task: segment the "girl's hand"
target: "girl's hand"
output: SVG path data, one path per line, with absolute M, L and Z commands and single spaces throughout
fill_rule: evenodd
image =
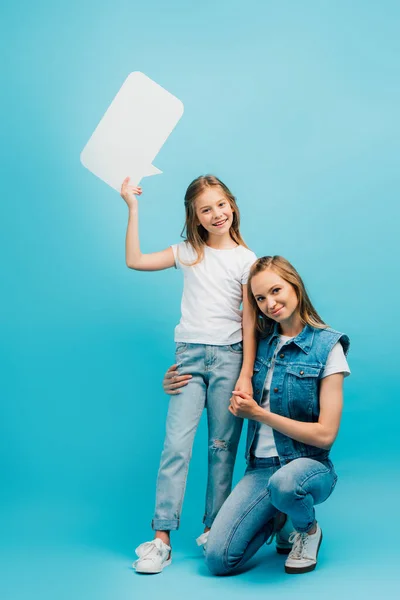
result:
M 180 387 L 181 388 L 187 385 L 192 377 L 192 375 L 185 375 L 179 376 L 177 369 L 178 369 L 178 365 L 174 363 L 167 371 L 164 376 L 163 383 L 163 388 L 165 392 L 169 395 L 176 395 L 181 393 Z
M 251 397 L 253 394 L 252 380 L 251 376 L 240 375 L 236 383 L 235 387 L 235 391 L 240 391 L 250 395 Z
M 126 177 L 123 182 L 121 188 L 121 196 L 125 201 L 129 208 L 136 207 L 137 205 L 137 200 L 136 195 L 140 196 L 142 193 L 142 188 L 138 186 L 133 186 L 129 185 L 130 177 Z
M 251 395 L 244 392 L 238 391 L 233 391 L 230 401 L 229 411 L 234 415 L 238 417 L 250 419 L 254 419 L 259 411 L 259 407 Z

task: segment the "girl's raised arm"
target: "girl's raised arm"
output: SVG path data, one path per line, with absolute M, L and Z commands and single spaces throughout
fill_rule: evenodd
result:
M 121 195 L 127 205 L 129 210 L 129 214 L 126 238 L 126 263 L 128 267 L 137 270 L 148 271 L 163 270 L 174 266 L 175 262 L 172 248 L 169 247 L 159 252 L 146 254 L 142 254 L 140 250 L 138 223 L 138 203 L 136 195 L 142 195 L 142 188 L 129 185 L 129 176 L 122 182 Z

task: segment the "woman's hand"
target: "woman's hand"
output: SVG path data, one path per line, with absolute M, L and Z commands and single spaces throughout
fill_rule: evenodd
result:
M 129 184 L 130 177 L 126 177 L 123 182 L 121 188 L 121 195 L 130 209 L 137 206 L 137 200 L 136 195 L 140 196 L 142 193 L 142 188 L 138 186 L 133 186 Z
M 252 380 L 251 376 L 247 376 L 241 374 L 238 379 L 235 386 L 235 391 L 240 391 L 250 395 L 251 397 L 253 394 Z
M 240 391 L 233 391 L 230 401 L 229 411 L 234 415 L 238 417 L 250 419 L 254 419 L 260 409 L 259 405 L 256 402 L 250 394 Z
M 181 388 L 187 385 L 192 377 L 193 376 L 189 374 L 185 375 L 179 375 L 178 370 L 178 366 L 179 365 L 175 364 L 169 367 L 164 376 L 163 383 L 163 388 L 165 392 L 169 395 L 176 395 L 181 393 Z

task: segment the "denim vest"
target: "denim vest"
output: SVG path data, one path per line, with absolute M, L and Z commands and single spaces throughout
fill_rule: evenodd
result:
M 286 342 L 276 357 L 270 390 L 270 408 L 271 412 L 303 422 L 317 422 L 319 417 L 319 397 L 320 379 L 327 362 L 328 354 L 339 340 L 346 356 L 350 345 L 348 336 L 329 328 L 319 329 L 306 325 L 298 336 Z M 274 331 L 259 341 L 253 376 L 254 400 L 260 405 L 267 373 L 279 338 L 278 324 L 275 324 Z M 298 457 L 311 457 L 323 461 L 329 456 L 329 451 L 299 442 L 273 429 L 275 443 L 281 464 L 285 464 Z M 249 419 L 246 448 L 246 460 L 249 461 L 251 448 L 258 426 L 257 422 Z

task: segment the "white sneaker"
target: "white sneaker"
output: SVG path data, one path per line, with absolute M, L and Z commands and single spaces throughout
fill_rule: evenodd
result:
M 322 541 L 322 532 L 317 522 L 317 529 L 315 533 L 311 535 L 307 534 L 308 533 L 293 532 L 289 538 L 289 541 L 294 543 L 292 549 L 285 563 L 285 571 L 290 574 L 303 573 L 311 571 L 315 569 L 317 562 L 318 551 Z
M 278 554 L 289 554 L 292 548 L 292 542 L 289 541 L 290 535 L 294 532 L 294 528 L 291 520 L 289 516 L 286 516 L 286 520 L 283 526 L 276 534 L 276 550 Z
M 203 550 L 204 554 L 205 553 L 206 545 L 209 534 L 209 531 L 202 533 L 197 539 L 196 537 L 196 542 L 198 546 L 202 546 Z
M 135 552 L 139 558 L 132 565 L 138 573 L 156 574 L 161 572 L 163 568 L 171 564 L 171 547 L 158 538 L 157 538 L 149 542 L 144 543 L 137 547 Z

